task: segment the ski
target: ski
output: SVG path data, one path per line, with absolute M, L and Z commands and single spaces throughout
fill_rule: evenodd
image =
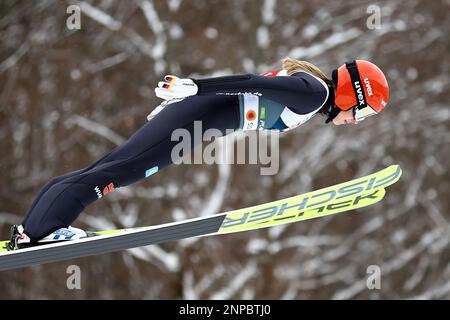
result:
M 263 204 L 210 216 L 153 226 L 95 232 L 99 235 L 78 240 L 48 244 L 11 251 L 0 251 L 0 271 L 14 269 L 82 257 L 100 254 L 193 237 L 199 237 L 252 230 L 316 218 L 364 207 L 379 202 L 385 195 L 385 188 L 399 180 L 402 172 L 398 165 L 394 165 L 364 177 L 296 196 Z M 2 248 L 7 241 L 0 242 Z

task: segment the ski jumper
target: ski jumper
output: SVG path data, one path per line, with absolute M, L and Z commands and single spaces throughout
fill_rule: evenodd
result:
M 331 91 L 322 80 L 306 72 L 299 72 L 287 77 L 285 70 L 276 70 L 262 75 L 247 74 L 194 80 L 199 89 L 197 95 L 188 97 L 179 102 L 169 104 L 141 128 L 122 145 L 116 148 L 89 167 L 54 178 L 42 188 L 30 207 L 22 224 L 32 241 L 36 241 L 56 230 L 71 225 L 83 210 L 87 206 L 116 188 L 132 184 L 173 163 L 171 157 L 171 151 L 178 141 L 171 141 L 171 134 L 176 129 L 183 128 L 194 134 L 194 121 L 202 121 L 202 134 L 210 128 L 219 129 L 224 135 L 227 129 L 259 130 L 276 130 L 285 131 L 300 125 L 309 119 L 325 105 L 330 103 Z M 201 142 L 191 141 L 191 150 Z

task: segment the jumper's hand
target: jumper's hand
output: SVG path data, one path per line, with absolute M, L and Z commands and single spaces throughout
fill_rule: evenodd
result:
M 193 80 L 188 78 L 186 79 L 181 79 L 175 76 L 169 75 L 164 76 L 164 81 L 158 82 L 158 88 L 155 89 L 156 96 L 162 99 L 167 100 L 183 98 L 190 96 L 196 95 L 198 91 L 198 87 Z

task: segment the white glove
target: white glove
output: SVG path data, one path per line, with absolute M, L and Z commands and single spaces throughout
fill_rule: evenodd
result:
M 183 98 L 190 96 L 196 95 L 198 91 L 198 87 L 193 80 L 188 78 L 186 79 L 181 79 L 175 76 L 169 75 L 164 76 L 164 81 L 158 82 L 158 88 L 155 89 L 156 96 L 162 99 L 167 100 Z
M 169 104 L 178 102 L 183 100 L 182 98 L 178 98 L 178 99 L 165 100 L 153 110 L 152 111 L 147 117 L 148 122 L 149 121 L 152 119 L 160 112 Z

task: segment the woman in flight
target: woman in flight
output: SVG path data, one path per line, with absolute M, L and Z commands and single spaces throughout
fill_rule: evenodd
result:
M 282 61 L 282 68 L 260 75 L 249 74 L 200 79 L 183 79 L 167 75 L 155 90 L 156 95 L 165 101 L 149 115 L 149 121 L 126 142 L 90 166 L 55 178 L 45 185 L 35 199 L 21 225 L 13 225 L 11 239 L 7 246 L 8 250 L 57 241 L 73 240 L 89 236 L 85 231 L 71 226 L 85 207 L 114 189 L 134 183 L 173 163 L 171 150 L 178 142 L 170 140 L 173 130 L 183 128 L 193 134 L 194 121 L 202 121 L 202 132 L 212 128 L 218 129 L 224 134 L 229 129 L 287 131 L 303 124 L 317 114 L 325 115 L 327 123 L 331 122 L 336 125 L 356 124 L 369 116 L 379 113 L 386 106 L 389 96 L 389 88 L 383 72 L 373 63 L 363 60 L 358 60 L 343 64 L 332 73 L 331 79 L 311 63 L 287 58 Z M 196 146 L 194 141 L 190 150 Z

